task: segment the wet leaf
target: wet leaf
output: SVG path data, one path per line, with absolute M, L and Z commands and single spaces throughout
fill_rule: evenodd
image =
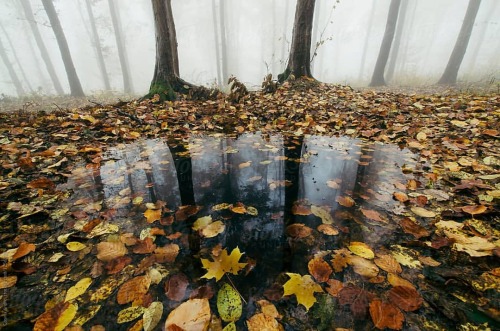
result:
M 126 255 L 128 251 L 124 244 L 121 242 L 101 242 L 97 244 L 97 258 L 102 261 L 110 261 L 116 258 Z
M 330 213 L 329 208 L 318 206 L 312 205 L 311 208 L 311 213 L 318 217 L 322 219 L 323 224 L 331 224 L 333 223 L 333 219 Z
M 161 209 L 147 209 L 144 213 L 144 217 L 145 217 L 147 222 L 150 223 L 152 223 L 161 219 L 161 215 L 162 213 Z
M 389 273 L 401 273 L 402 269 L 400 265 L 395 258 L 390 255 L 386 254 L 382 254 L 384 255 L 379 255 L 374 261 L 377 266 L 381 269 Z
M 400 308 L 405 311 L 412 311 L 416 310 L 420 307 L 423 302 L 423 300 L 419 293 L 413 288 L 401 286 L 397 286 L 392 288 L 392 289 L 388 291 L 388 297 L 390 301 Z
M 287 226 L 286 230 L 286 234 L 289 236 L 293 238 L 304 238 L 310 236 L 312 232 L 312 229 L 308 227 L 303 224 L 297 223 L 296 223 L 288 226 Z
M 405 233 L 412 234 L 416 238 L 418 239 L 422 237 L 426 237 L 430 235 L 429 231 L 428 231 L 423 227 L 416 222 L 407 217 L 400 220 L 399 224 Z
M 252 316 L 246 321 L 246 325 L 248 329 L 248 331 L 260 331 L 267 330 L 272 331 L 276 330 L 276 331 L 280 330 L 280 326 L 277 320 L 274 318 L 263 313 L 257 313 Z
M 121 310 L 118 314 L 117 321 L 118 324 L 121 324 L 129 322 L 134 320 L 138 318 L 144 313 L 145 309 L 144 307 L 140 306 L 132 306 Z
M 308 207 L 300 204 L 294 204 L 292 207 L 292 213 L 293 215 L 297 215 L 306 216 L 311 214 L 312 213 L 311 208 Z
M 175 330 L 206 331 L 210 322 L 211 317 L 211 313 L 208 299 L 189 299 L 170 312 L 166 320 L 165 325 L 165 330 Z
M 92 284 L 92 279 L 88 277 L 80 279 L 74 286 L 73 286 L 69 288 L 66 294 L 65 300 L 63 301 L 69 301 L 74 299 L 78 297 L 87 291 L 88 287 Z
M 11 260 L 14 261 L 20 258 L 25 256 L 34 251 L 35 251 L 36 247 L 34 244 L 24 242 L 20 244 L 15 252 L 12 257 Z
M 372 259 L 376 256 L 375 255 L 371 248 L 366 244 L 362 242 L 354 242 L 354 241 L 349 244 L 348 249 L 353 253 L 361 257 L 368 259 Z
M 70 251 L 77 252 L 75 251 L 80 251 L 86 248 L 87 247 L 86 245 L 79 242 L 76 242 L 72 241 L 74 242 L 69 242 L 66 244 L 66 248 Z
M 10 287 L 14 286 L 17 282 L 17 276 L 3 276 L 5 277 L 0 277 L 0 289 L 10 288 Z
M 175 301 L 179 301 L 183 300 L 186 294 L 186 290 L 189 285 L 189 280 L 185 274 L 181 273 L 176 273 L 169 278 L 165 283 L 165 292 L 167 297 L 171 300 Z
M 206 274 L 201 277 L 206 279 L 215 278 L 218 282 L 226 272 L 236 275 L 241 270 L 248 264 L 246 263 L 240 263 L 239 260 L 243 254 L 240 251 L 238 247 L 234 248 L 228 256 L 227 249 L 223 249 L 219 256 L 212 256 L 213 262 L 208 259 L 201 259 L 203 267 L 207 270 Z
M 369 307 L 370 315 L 375 326 L 377 328 L 381 330 L 388 328 L 395 330 L 401 330 L 403 326 L 404 316 L 402 312 L 395 306 L 390 303 L 384 302 L 378 299 L 376 299 L 371 302 Z
M 466 206 L 462 207 L 462 210 L 467 213 L 473 215 L 481 214 L 485 212 L 487 209 L 487 207 L 483 205 L 472 205 L 470 206 Z
M 356 319 L 364 319 L 368 311 L 369 303 L 374 299 L 374 295 L 369 292 L 358 287 L 354 285 L 350 285 L 342 288 L 337 295 L 340 305 L 348 305 L 351 311 Z
M 360 209 L 364 216 L 371 220 L 377 221 L 378 222 L 387 223 L 387 221 L 381 217 L 381 216 L 377 211 L 373 210 L 365 209 L 362 208 Z
M 355 202 L 351 197 L 347 196 L 337 196 L 335 200 L 337 202 L 342 206 L 346 207 L 350 207 L 354 206 Z
M 317 228 L 318 231 L 326 235 L 330 236 L 334 236 L 339 234 L 339 231 L 333 226 L 329 224 L 320 224 Z
M 295 295 L 297 299 L 298 304 L 303 305 L 306 309 L 308 311 L 316 301 L 316 298 L 314 297 L 314 293 L 319 292 L 323 292 L 321 286 L 316 283 L 310 275 L 306 275 L 302 276 L 300 274 L 292 273 L 286 273 L 290 278 L 283 286 L 284 292 L 283 296 L 291 295 Z
M 225 231 L 225 224 L 221 221 L 216 221 L 214 222 L 209 224 L 201 230 L 201 233 L 203 237 L 208 238 L 212 238 Z
M 333 271 L 329 264 L 321 257 L 317 257 L 312 259 L 308 262 L 308 269 L 310 274 L 319 282 L 326 282 L 329 278 Z
M 348 257 L 347 262 L 348 260 L 349 265 L 352 265 L 354 272 L 364 277 L 368 278 L 372 278 L 377 276 L 379 271 L 379 268 L 373 262 L 362 257 L 353 255 L 353 256 Z
M 131 279 L 127 281 L 122 285 L 118 291 L 117 296 L 117 302 L 120 304 L 125 304 L 141 298 L 145 294 L 148 292 L 151 282 L 150 276 L 138 276 Z
M 393 273 L 388 273 L 387 277 L 388 283 L 394 287 L 398 286 L 402 286 L 412 288 L 416 290 L 415 286 L 412 283 L 405 279 Z
M 409 200 L 409 198 L 407 194 L 402 192 L 395 192 L 393 195 L 395 199 L 401 202 L 405 202 Z
M 60 331 L 64 330 L 67 325 L 69 325 L 75 316 L 78 309 L 78 305 L 65 301 L 60 303 L 56 305 L 51 309 L 45 312 L 39 316 L 36 320 L 33 330 L 36 331 L 45 331 L 49 330 Z
M 242 312 L 242 301 L 239 294 L 230 284 L 224 283 L 219 290 L 217 294 L 217 306 L 218 312 L 223 321 L 228 322 L 234 322 L 238 320 L 241 316 Z
M 421 207 L 412 207 L 411 210 L 413 213 L 421 217 L 427 218 L 431 218 L 436 216 L 436 213 L 434 212 Z
M 163 306 L 162 302 L 156 301 L 157 302 L 152 302 L 150 306 L 149 307 L 145 309 L 143 317 L 143 327 L 144 331 L 153 331 L 160 321 L 163 313 Z

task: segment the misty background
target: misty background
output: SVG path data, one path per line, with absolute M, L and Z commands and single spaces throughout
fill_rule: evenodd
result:
M 235 76 L 251 88 L 259 88 L 265 74 L 272 73 L 274 78 L 285 69 L 291 40 L 296 0 L 172 0 L 177 36 L 181 78 L 192 83 L 209 86 L 224 85 L 218 66 L 227 68 L 226 74 Z M 140 95 L 147 93 L 153 74 L 155 62 L 155 35 L 151 0 L 54 0 L 54 4 L 68 43 L 76 70 L 85 93 L 95 93 L 106 89 L 91 25 L 87 1 L 91 6 L 111 91 L 124 92 L 123 73 L 110 8 L 110 1 L 115 5 L 124 48 L 123 58 L 130 73 L 130 93 Z M 359 87 L 369 86 L 386 26 L 390 0 L 317 0 L 313 27 L 312 72 L 314 77 L 322 82 L 348 84 Z M 402 0 L 395 37 L 386 70 L 386 80 L 389 85 L 402 86 L 432 85 L 436 83 L 446 67 L 461 27 L 469 0 Z M 22 1 L 29 1 L 37 25 L 65 94 L 69 94 L 69 85 L 55 36 L 40 0 L 1 0 L 0 5 L 0 41 L 8 61 L 0 63 L 0 94 L 13 97 L 19 94 L 8 71 L 8 64 L 17 75 L 26 94 L 57 94 L 41 55 L 23 8 Z M 497 84 L 500 77 L 500 7 L 498 0 L 482 0 L 458 77 L 458 82 L 480 84 Z

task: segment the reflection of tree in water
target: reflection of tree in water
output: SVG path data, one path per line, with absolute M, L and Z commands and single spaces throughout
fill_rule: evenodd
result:
M 169 139 L 167 142 L 168 147 L 170 151 L 174 162 L 181 200 L 182 205 L 194 205 L 196 204 L 195 200 L 193 184 L 192 165 L 191 156 L 185 144 L 182 143 L 173 139 Z

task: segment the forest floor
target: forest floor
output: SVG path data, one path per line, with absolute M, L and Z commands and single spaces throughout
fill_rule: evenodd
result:
M 46 326 L 66 326 L 73 320 L 74 330 L 82 330 L 77 324 L 97 314 L 92 309 L 108 299 L 103 293 L 134 282 L 141 282 L 144 292 L 127 297 L 120 288 L 117 300 L 121 304 L 133 301 L 142 309 L 119 310 L 119 329 L 153 324 L 157 315 L 164 321 L 167 313 L 160 309 L 154 294 L 145 299 L 149 287 L 168 287 L 162 277 L 155 285 L 141 261 L 134 258 L 143 273 L 125 272 L 127 263 L 111 266 L 100 247 L 106 243 L 117 249 L 111 239 L 99 242 L 99 236 L 88 238 L 88 233 L 101 222 L 112 217 L 109 211 L 97 210 L 83 215 L 57 207 L 71 195 L 56 189 L 67 180 L 78 163 L 97 170 L 110 147 L 146 139 L 207 134 L 226 134 L 234 137 L 246 133 L 280 134 L 294 138 L 306 135 L 342 136 L 408 148 L 429 166 L 419 170 L 405 169 L 419 178 L 394 188 L 392 196 L 404 210 L 388 216 L 399 229 L 401 251 L 386 255 L 387 250 L 358 243 L 319 255 L 309 261 L 308 271 L 314 278 L 288 273 L 293 284 L 282 280 L 277 289 L 269 290 L 254 307 L 237 326 L 258 329 L 264 326 L 297 330 L 335 324 L 326 317 L 327 303 L 333 302 L 339 307 L 335 313 L 353 317 L 340 319 L 346 323 L 336 327 L 370 329 L 374 327 L 411 330 L 459 328 L 463 330 L 499 329 L 500 239 L 500 96 L 498 92 L 472 93 L 462 89 L 419 90 L 353 89 L 347 86 L 322 84 L 299 80 L 285 83 L 273 93 L 254 92 L 238 96 L 236 103 L 224 95 L 208 101 L 182 99 L 163 103 L 146 100 L 96 98 L 82 106 L 84 100 L 42 99 L 22 102 L 5 100 L 0 101 L 0 257 L 2 316 L 5 326 L 20 330 L 20 325 L 41 330 Z M 97 272 L 91 263 L 84 273 L 72 273 L 71 266 L 89 255 L 95 260 L 96 246 L 98 262 L 106 268 Z M 199 290 L 192 297 L 210 299 L 209 315 L 215 312 L 215 283 L 209 283 L 210 290 Z M 18 300 L 22 293 L 39 293 L 39 305 L 28 311 Z M 359 278 L 358 282 L 342 283 L 336 275 L 351 267 Z M 386 226 L 378 214 L 361 209 L 369 226 Z M 241 270 L 235 266 L 222 263 L 219 270 L 206 269 L 211 273 Z M 103 285 L 110 270 L 121 274 L 116 283 Z M 355 197 L 335 201 L 346 208 L 356 208 Z M 205 307 L 196 306 L 185 309 L 200 310 L 195 320 L 204 324 Z M 147 251 L 145 239 L 129 238 L 136 245 Z M 321 297 L 315 306 L 314 292 L 328 292 L 329 298 Z M 240 316 L 224 318 L 224 308 L 217 309 L 225 322 L 236 321 Z M 68 228 L 83 219 L 88 225 L 78 230 Z M 283 299 L 283 290 L 296 296 L 297 301 Z M 296 229 L 287 233 L 295 240 L 302 240 Z M 68 236 L 73 244 L 85 240 L 82 247 L 67 246 Z M 84 306 L 89 298 L 95 299 L 92 308 Z M 59 238 L 65 229 L 67 238 Z M 54 219 L 65 219 L 64 225 Z M 139 322 L 130 323 L 141 316 Z

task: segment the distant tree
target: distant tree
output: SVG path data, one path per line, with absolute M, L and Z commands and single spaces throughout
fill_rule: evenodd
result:
M 217 84 L 221 87 L 224 81 L 222 78 L 222 73 L 221 62 L 220 51 L 219 47 L 220 43 L 219 38 L 220 40 L 219 33 L 217 16 L 216 5 L 216 0 L 212 0 L 212 15 L 214 32 L 214 36 L 215 46 L 216 55 L 215 62 L 216 60 L 217 80 Z
M 29 1 L 24 0 L 20 1 L 22 6 L 25 16 L 29 24 L 34 36 L 42 58 L 44 62 L 57 94 L 61 95 L 65 93 L 64 92 L 51 60 L 44 42 L 42 38 L 37 24 Z
M 89 17 L 92 34 L 94 48 L 95 48 L 100 69 L 102 78 L 103 78 L 104 84 L 106 91 L 111 89 L 110 85 L 109 78 L 106 68 L 103 53 L 99 36 L 94 16 L 92 8 L 91 0 L 86 0 L 86 7 Z
M 114 0 L 108 0 L 109 7 L 113 25 L 120 63 L 121 65 L 124 88 L 125 93 L 133 93 L 133 88 L 130 73 L 128 59 L 125 47 L 122 36 L 122 29 L 121 24 L 119 18 L 118 12 L 115 6 Z
M 369 9 L 370 16 L 368 22 L 367 28 L 367 32 L 364 40 L 363 53 L 362 52 L 361 64 L 358 78 L 360 81 L 363 77 L 367 54 L 368 52 L 368 46 L 369 42 L 372 38 L 371 36 L 373 23 L 375 14 L 375 10 L 374 9 L 376 5 L 377 0 L 372 0 L 374 1 L 370 1 L 370 11 Z
M 222 76 L 223 84 L 227 84 L 229 76 L 228 71 L 228 60 L 227 44 L 226 25 L 225 23 L 226 19 L 225 0 L 220 0 L 219 8 L 220 26 L 221 45 L 222 59 Z
M 311 70 L 310 58 L 311 49 L 314 9 L 316 0 L 297 0 L 293 30 L 292 35 L 292 42 L 287 66 L 284 72 L 278 76 L 281 83 L 292 74 L 296 77 L 312 77 Z
M 58 17 L 52 0 L 42 0 L 43 5 L 48 17 L 57 41 L 67 75 L 69 84 L 70 86 L 71 96 L 78 97 L 83 97 L 84 93 L 79 79 L 75 69 L 71 55 L 66 38 Z
M 479 7 L 481 3 L 481 0 L 469 0 L 468 6 L 462 26 L 446 68 L 442 76 L 438 82 L 438 84 L 448 84 L 452 85 L 456 84 L 457 76 L 467 48 Z
M 0 41 L 0 56 L 6 67 L 8 71 L 17 93 L 20 96 L 24 94 L 25 92 L 19 79 L 12 65 L 9 60 L 2 43 L 1 38 Z
M 408 6 L 408 0 L 402 0 L 398 16 L 397 25 L 395 33 L 393 45 L 391 49 L 388 65 L 386 73 L 387 80 L 392 80 L 394 73 L 397 60 L 401 46 L 401 41 L 406 19 L 407 10 Z
M 396 25 L 398 18 L 398 14 L 401 0 L 391 0 L 386 26 L 386 28 L 375 67 L 370 86 L 375 86 L 386 85 L 384 77 L 384 73 L 385 69 L 391 49 L 392 44 L 395 32 Z
M 161 99 L 167 99 L 171 100 L 175 99 L 175 92 L 184 93 L 188 92 L 192 85 L 186 82 L 179 77 L 179 66 L 175 27 L 171 5 L 171 0 L 151 0 L 154 14 L 156 39 L 156 61 L 154 73 L 149 92 L 145 97 L 152 97 L 156 94 L 159 94 Z

